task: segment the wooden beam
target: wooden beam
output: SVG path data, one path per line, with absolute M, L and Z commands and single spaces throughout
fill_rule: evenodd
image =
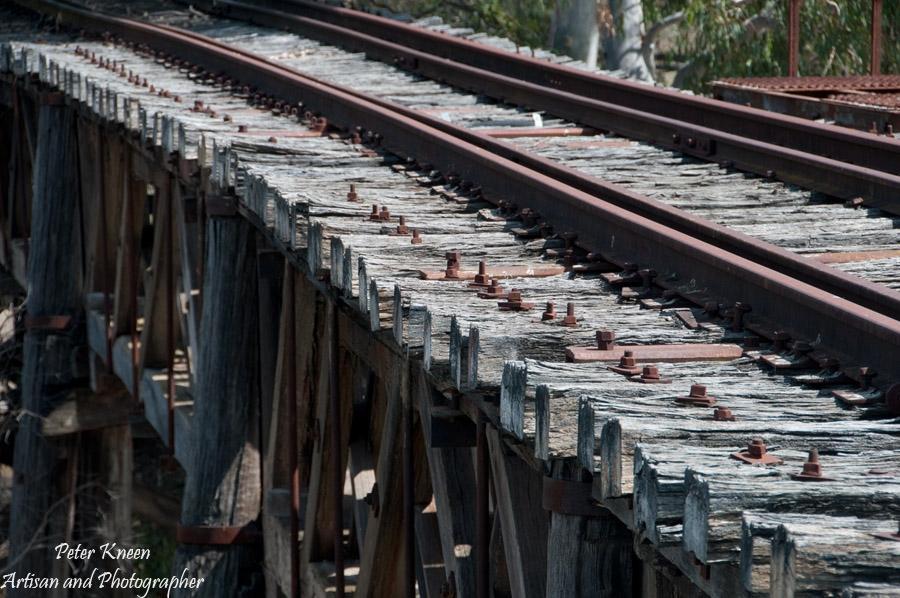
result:
M 631 595 L 633 579 L 632 535 L 616 517 L 610 514 L 593 517 L 561 512 L 552 512 L 547 540 L 547 596 L 578 596 L 615 597 Z M 573 460 L 555 460 L 551 466 L 551 474 L 554 479 L 580 483 L 581 467 Z
M 141 413 L 140 405 L 123 388 L 103 394 L 85 393 L 76 393 L 55 407 L 42 421 L 42 431 L 45 436 L 52 437 L 118 426 L 127 425 L 132 417 Z
M 444 566 L 449 580 L 452 575 L 458 596 L 475 596 L 475 565 L 473 555 L 475 540 L 475 474 L 472 450 L 468 448 L 427 448 L 428 460 L 439 526 Z M 424 370 L 417 368 L 413 371 L 414 379 L 413 392 L 423 421 L 427 421 L 434 404 L 433 389 Z M 425 426 L 426 445 L 430 446 L 429 429 Z
M 491 472 L 495 494 L 495 515 L 500 519 L 506 563 L 508 569 L 511 589 L 514 596 L 531 597 L 545 596 L 546 591 L 546 569 L 534 564 L 547 562 L 547 550 L 548 517 L 542 506 L 542 475 L 531 468 L 515 455 L 508 451 L 495 428 L 489 426 L 487 432 L 491 463 Z
M 261 498 L 260 489 L 258 361 L 257 279 L 255 233 L 250 224 L 239 218 L 212 218 L 208 224 L 204 301 L 201 327 L 205 345 L 197 371 L 199 387 L 194 403 L 195 419 L 202 423 L 192 430 L 192 451 L 184 491 L 181 524 L 185 526 L 246 526 L 258 517 Z M 178 547 L 173 572 L 186 567 L 191 575 L 204 577 L 207 587 L 239 589 L 241 571 L 259 566 L 262 554 L 258 548 L 247 545 L 182 545 Z
M 10 510 L 9 560 L 17 574 L 51 578 L 57 572 L 52 547 L 65 539 L 65 531 L 56 525 L 60 509 L 50 508 L 59 498 L 56 467 L 60 448 L 43 436 L 41 418 L 50 412 L 55 400 L 53 387 L 73 383 L 74 373 L 70 363 L 76 337 L 51 330 L 31 329 L 25 334 L 21 380 L 22 414 L 16 436 L 13 467 L 15 472 Z M 72 114 L 66 106 L 45 103 L 40 105 L 34 177 L 34 199 L 28 279 L 29 286 L 28 315 L 33 318 L 44 316 L 76 316 L 82 305 L 82 273 L 80 228 L 76 226 L 78 203 L 72 181 L 78 181 L 76 131 Z

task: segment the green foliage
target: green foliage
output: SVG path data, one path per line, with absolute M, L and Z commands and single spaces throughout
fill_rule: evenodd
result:
M 643 0 L 645 30 L 668 15 L 683 11 L 684 19 L 675 27 L 675 46 L 662 57 L 663 62 L 681 66 L 677 84 L 701 92 L 708 91 L 709 83 L 717 78 L 749 76 L 775 76 L 787 74 L 787 0 Z M 870 58 L 870 22 L 871 0 L 805 0 L 801 10 L 800 73 L 806 75 L 847 75 L 868 73 Z M 354 0 L 357 5 L 376 6 L 418 17 L 440 14 L 447 22 L 511 39 L 520 44 L 535 47 L 546 47 L 555 0 Z M 882 73 L 900 73 L 900 0 L 884 0 L 882 27 Z
M 650 23 L 676 11 L 684 11 L 685 18 L 678 27 L 674 58 L 684 63 L 680 84 L 699 91 L 707 91 L 709 82 L 718 78 L 738 76 L 774 76 L 787 74 L 787 0 L 644 0 L 646 22 Z M 801 11 L 799 70 L 802 75 L 847 75 L 868 73 L 870 58 L 870 28 L 871 0 L 804 0 Z M 882 72 L 900 72 L 900 1 L 886 0 L 882 22 Z
M 176 545 L 172 534 L 148 522 L 139 521 L 135 527 L 135 545 L 150 549 L 151 559 L 134 561 L 135 571 L 140 578 L 164 578 L 171 575 L 171 565 L 174 559 L 176 549 Z
M 385 8 L 397 13 L 405 13 L 417 18 L 434 15 L 440 16 L 448 23 L 508 38 L 521 45 L 537 48 L 546 46 L 551 16 L 554 4 L 553 0 L 355 0 L 354 5 Z

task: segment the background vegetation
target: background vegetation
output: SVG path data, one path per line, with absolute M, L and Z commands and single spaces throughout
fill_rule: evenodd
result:
M 642 0 L 645 32 L 660 31 L 655 53 L 659 79 L 674 80 L 675 85 L 703 92 L 712 80 L 723 77 L 785 75 L 787 71 L 787 0 Z M 871 0 L 805 0 L 801 10 L 801 41 L 800 72 L 806 75 L 847 75 L 867 73 L 870 59 L 869 41 Z M 354 0 L 353 4 L 382 7 L 416 16 L 439 15 L 449 22 L 509 38 L 523 46 L 547 47 L 553 14 L 557 7 L 571 0 Z M 882 73 L 900 73 L 900 0 L 885 0 L 883 11 Z M 598 14 L 603 15 L 607 0 L 598 0 Z M 657 25 L 664 22 L 672 25 L 662 28 Z

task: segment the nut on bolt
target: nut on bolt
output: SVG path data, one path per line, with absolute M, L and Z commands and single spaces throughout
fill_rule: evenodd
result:
M 598 350 L 609 350 L 615 348 L 615 340 L 616 336 L 614 331 L 608 330 L 598 330 L 595 334 Z M 625 354 L 633 357 L 633 351 L 626 351 Z
M 809 451 L 807 460 L 803 465 L 801 473 L 791 475 L 792 479 L 800 481 L 833 481 L 833 478 L 829 478 L 822 475 L 822 468 L 819 459 L 818 449 L 814 448 Z
M 418 230 L 413 228 L 412 233 L 411 244 L 421 244 L 423 240 L 422 239 Z
M 697 384 L 692 384 L 688 396 L 676 398 L 675 402 L 680 405 L 701 407 L 711 407 L 715 405 L 717 401 L 716 398 L 709 396 L 705 385 Z
M 399 235 L 404 236 L 409 234 L 409 230 L 406 224 L 405 217 L 400 215 L 399 219 L 399 223 L 394 232 L 395 235 Z
M 358 202 L 358 196 L 356 190 L 355 184 L 350 184 L 350 189 L 347 195 L 347 200 L 353 202 Z
M 455 249 L 454 251 L 446 252 L 445 257 L 447 261 L 445 272 L 445 278 L 450 279 L 459 279 L 459 275 L 461 252 Z
M 512 289 L 507 296 L 505 301 L 498 302 L 498 306 L 501 311 L 528 311 L 532 309 L 534 305 L 534 303 L 524 302 L 522 298 L 522 292 L 518 289 Z
M 485 290 L 478 293 L 478 297 L 484 299 L 496 299 L 506 297 L 506 292 L 496 279 L 491 279 L 490 284 Z
M 542 314 L 542 321 L 547 321 L 555 319 L 556 315 L 555 306 L 553 302 L 547 302 L 546 305 L 545 310 Z
M 666 384 L 671 383 L 672 380 L 667 378 L 662 378 L 656 365 L 647 365 L 643 367 L 640 377 L 636 375 L 630 377 L 629 380 L 647 384 Z
M 729 408 L 723 406 L 719 406 L 714 409 L 713 416 L 714 421 L 735 421 L 736 419 L 732 412 Z
M 487 273 L 486 261 L 482 260 L 479 261 L 478 272 L 475 277 L 473 282 L 469 286 L 473 288 L 485 288 L 490 286 L 490 278 Z
M 562 322 L 563 326 L 570 327 L 577 327 L 577 319 L 575 315 L 575 302 L 567 302 L 567 313 L 565 317 Z
M 781 459 L 767 452 L 767 448 L 764 441 L 760 438 L 753 438 L 745 450 L 730 454 L 732 458 L 749 464 L 774 465 L 782 463 Z
M 616 373 L 628 376 L 632 376 L 641 373 L 641 368 L 637 364 L 636 359 L 632 350 L 626 350 L 620 360 L 618 366 L 609 366 L 608 369 Z

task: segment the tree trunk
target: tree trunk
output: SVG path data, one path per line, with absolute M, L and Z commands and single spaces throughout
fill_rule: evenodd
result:
M 22 378 L 22 414 L 15 442 L 13 495 L 11 509 L 10 542 L 10 568 L 19 577 L 30 573 L 37 577 L 51 577 L 56 571 L 53 547 L 63 540 L 62 522 L 68 501 L 60 500 L 58 465 L 59 445 L 41 435 L 41 420 L 76 381 L 71 363 L 73 348 L 79 343 L 70 332 L 34 328 L 26 332 L 24 343 L 24 364 Z M 29 255 L 27 312 L 30 318 L 65 315 L 75 317 L 80 308 L 82 272 L 77 190 L 77 151 L 75 130 L 71 113 L 64 105 L 42 104 L 39 111 L 38 137 L 34 168 L 30 256 Z M 8 596 L 43 595 L 44 591 L 10 588 Z
M 555 51 L 585 62 L 592 68 L 596 66 L 599 46 L 599 35 L 597 15 L 598 6 L 596 0 L 558 0 L 556 4 L 551 25 L 550 46 Z
M 239 218 L 211 218 L 207 224 L 206 253 L 201 327 L 203 343 L 198 369 L 191 457 L 184 493 L 181 519 L 184 526 L 242 527 L 257 519 L 260 503 L 260 460 L 258 443 L 258 333 L 257 274 L 254 231 L 248 222 Z M 173 570 L 176 577 L 186 567 L 192 577 L 201 577 L 205 580 L 197 591 L 182 590 L 172 595 L 219 596 L 227 589 L 235 596 L 254 582 L 251 577 L 258 569 L 262 553 L 261 547 L 245 544 L 226 545 L 180 545 Z
M 631 78 L 644 81 L 652 81 L 650 71 L 643 57 L 642 48 L 644 20 L 641 0 L 605 0 L 606 7 L 601 11 L 601 15 L 609 15 L 601 18 L 600 32 L 605 60 L 605 69 L 623 71 Z

